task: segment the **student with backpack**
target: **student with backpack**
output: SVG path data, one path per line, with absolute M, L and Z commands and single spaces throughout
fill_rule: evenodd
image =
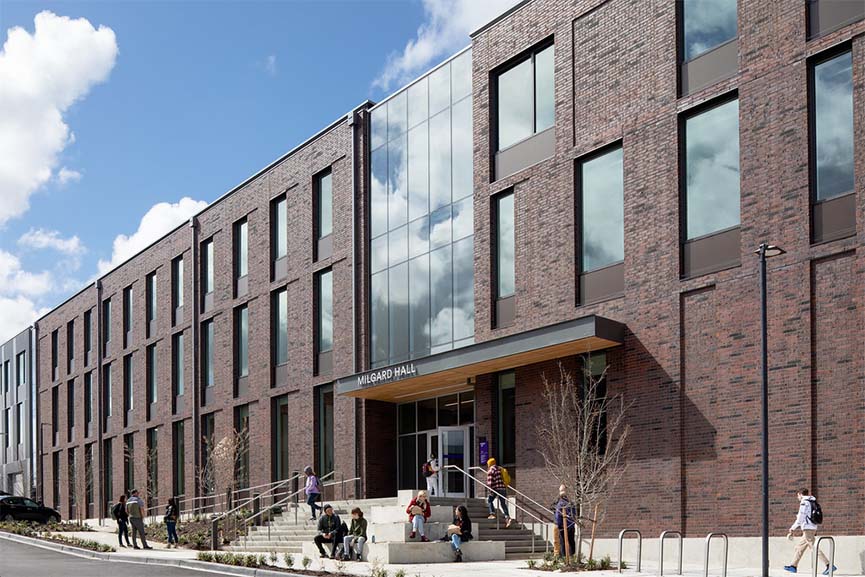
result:
M 507 486 L 510 480 L 510 477 L 506 469 L 497 465 L 495 458 L 490 458 L 487 462 L 488 467 L 487 476 L 487 485 L 491 490 L 488 496 L 489 515 L 487 519 L 497 519 L 495 504 L 496 497 L 498 501 L 506 520 L 506 529 L 511 526 L 512 520 L 509 515 L 507 496 Z
M 313 469 L 310 465 L 304 468 L 304 473 L 306 477 L 305 493 L 307 497 L 307 503 L 310 507 L 311 511 L 311 520 L 316 521 L 316 508 L 321 512 L 322 508 L 317 502 L 321 496 L 321 489 L 319 477 L 315 474 Z
M 797 573 L 797 567 L 800 560 L 806 550 L 815 546 L 816 531 L 823 522 L 823 512 L 815 497 L 811 496 L 807 487 L 798 491 L 797 496 L 799 507 L 796 519 L 786 535 L 789 540 L 793 540 L 793 532 L 800 528 L 803 534 L 795 547 L 792 564 L 784 566 L 785 570 L 792 573 Z M 830 571 L 829 560 L 822 551 L 818 551 L 818 557 L 825 566 L 824 575 L 829 575 Z M 836 571 L 837 567 L 832 566 L 832 571 Z
M 434 453 L 430 453 L 429 458 L 422 466 L 422 473 L 425 478 L 427 486 L 427 491 L 429 495 L 439 497 L 440 495 L 438 487 L 439 471 L 438 461 Z
M 111 514 L 117 523 L 118 527 L 118 538 L 120 547 L 131 547 L 132 545 L 129 538 L 128 521 L 128 515 L 126 511 L 126 502 L 127 498 L 125 494 L 121 494 L 116 504 L 112 507 Z M 123 542 L 125 535 L 126 545 Z

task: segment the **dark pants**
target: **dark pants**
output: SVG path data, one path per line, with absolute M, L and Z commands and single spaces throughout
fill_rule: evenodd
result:
M 176 544 L 178 543 L 178 537 L 176 529 L 176 520 L 170 520 L 166 522 L 168 541 L 169 544 L 173 543 Z
M 307 503 L 311 509 L 311 516 L 314 520 L 316 517 L 316 509 L 320 510 L 323 508 L 315 502 L 320 498 L 320 493 L 312 493 L 307 496 Z
M 337 530 L 331 534 L 331 538 L 329 540 L 320 534 L 315 536 L 314 541 L 321 555 L 327 555 L 322 545 L 324 543 L 332 543 L 331 557 L 335 557 L 337 545 L 343 541 L 344 536 L 342 530 Z
M 572 556 L 576 556 L 575 531 L 575 527 L 572 526 L 567 529 L 567 534 L 568 548 L 567 553 Z M 559 550 L 561 558 L 566 556 L 565 539 L 565 532 L 559 527 Z
M 146 548 L 149 546 L 146 540 L 143 518 L 139 517 L 130 517 L 129 521 L 132 527 L 132 534 L 133 546 L 137 548 L 137 536 L 140 536 L 142 542 L 142 546 Z
M 128 523 L 126 520 L 117 518 L 118 532 L 118 539 L 121 546 L 123 546 L 123 540 L 125 535 L 126 545 L 131 545 L 129 538 L 129 534 Z

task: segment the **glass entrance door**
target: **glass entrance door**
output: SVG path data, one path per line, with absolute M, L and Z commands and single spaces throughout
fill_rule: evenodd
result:
M 466 496 L 466 483 L 463 473 L 446 467 L 451 464 L 467 471 L 469 444 L 469 436 L 468 427 L 441 427 L 438 429 L 439 435 L 439 460 L 442 471 L 441 480 L 443 496 L 461 498 Z

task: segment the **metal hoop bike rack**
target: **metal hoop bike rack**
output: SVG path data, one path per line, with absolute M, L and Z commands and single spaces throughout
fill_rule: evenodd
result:
M 677 531 L 664 531 L 660 534 L 659 541 L 659 576 L 663 576 L 664 560 L 664 548 L 665 540 L 669 537 L 673 537 L 677 539 L 679 552 L 678 555 L 678 575 L 682 575 L 683 538 L 681 532 Z
M 831 553 L 829 557 L 829 577 L 834 577 L 834 566 L 835 551 L 836 547 L 834 538 L 831 536 L 822 536 L 817 538 L 814 546 L 813 557 L 813 562 L 812 566 L 813 570 L 812 576 L 816 577 L 818 570 L 818 566 L 820 546 L 821 542 L 825 540 L 831 542 Z
M 637 558 L 636 571 L 639 573 L 641 569 L 641 552 L 642 536 L 640 531 L 636 529 L 624 529 L 619 533 L 618 542 L 618 572 L 622 574 L 623 568 L 622 569 L 623 543 L 623 539 L 626 534 L 635 534 L 637 537 Z
M 728 536 L 724 533 L 718 532 L 708 533 L 705 539 L 704 566 L 704 571 L 703 573 L 704 577 L 708 577 L 709 571 L 709 562 L 710 544 L 713 538 L 719 538 L 723 539 L 723 562 L 722 577 L 726 577 L 727 573 L 728 559 Z

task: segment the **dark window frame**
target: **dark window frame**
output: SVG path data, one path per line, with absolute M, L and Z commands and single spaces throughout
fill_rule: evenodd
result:
M 327 235 L 322 236 L 321 231 L 321 182 L 325 177 L 330 176 L 331 180 L 331 214 L 333 214 L 333 168 L 331 164 L 314 174 L 312 179 L 313 183 L 313 238 L 318 241 L 332 235 L 333 231 Z M 333 227 L 333 218 L 331 218 L 331 230 Z
M 593 150 L 575 159 L 574 179 L 575 187 L 575 251 L 577 276 L 623 263 L 625 259 L 590 270 L 586 270 L 583 257 L 584 239 L 583 231 L 584 211 L 584 200 L 583 171 L 585 164 L 620 149 L 622 150 L 624 159 L 624 152 L 623 139 L 618 139 Z
M 282 258 L 288 258 L 288 216 L 287 193 L 285 191 L 270 200 L 269 204 L 270 208 L 269 212 L 270 216 L 270 259 L 272 262 Z M 282 232 L 285 236 L 286 253 L 283 257 L 277 256 L 279 222 L 278 209 L 280 202 L 286 202 L 286 218 L 285 227 Z

